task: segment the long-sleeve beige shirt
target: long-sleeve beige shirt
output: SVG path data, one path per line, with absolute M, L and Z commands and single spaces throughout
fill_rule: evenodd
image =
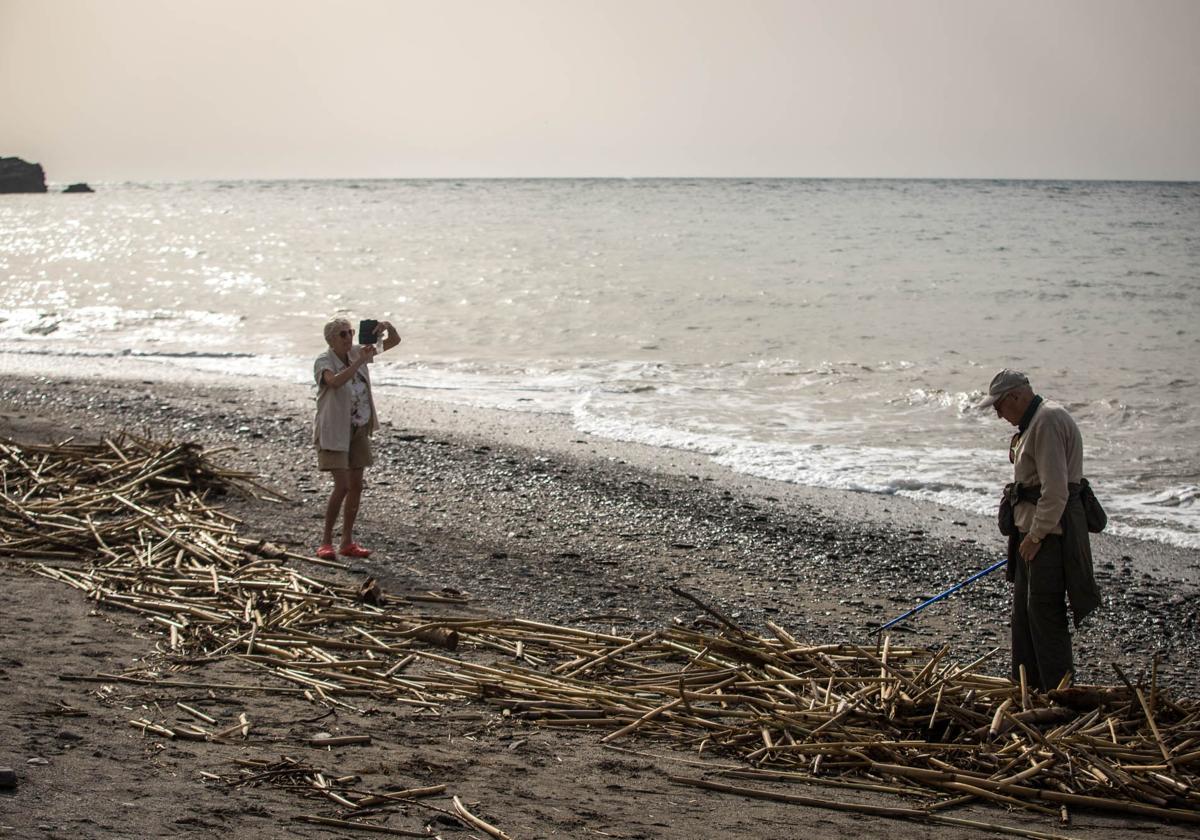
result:
M 1083 445 L 1081 434 L 1074 420 L 1062 406 L 1045 400 L 1036 412 L 1026 431 L 1018 439 L 1015 447 L 1014 480 L 1026 487 L 1040 486 L 1041 495 L 1037 503 L 1021 502 L 1015 506 L 1014 515 L 1018 530 L 1040 540 L 1048 534 L 1061 534 L 1060 520 L 1068 500 L 1068 483 L 1079 483 L 1082 477 Z

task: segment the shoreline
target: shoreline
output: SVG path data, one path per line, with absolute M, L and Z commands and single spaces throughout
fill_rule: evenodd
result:
M 891 523 L 907 530 L 920 528 L 935 537 L 952 540 L 975 540 L 979 545 L 993 545 L 997 559 L 1002 559 L 1003 544 L 992 517 L 922 499 L 862 491 L 810 486 L 755 476 L 725 467 L 703 453 L 596 436 L 573 428 L 566 415 L 547 412 L 501 409 L 422 397 L 382 387 L 376 393 L 381 419 L 395 428 L 444 431 L 463 438 L 496 441 L 562 456 L 588 455 L 678 477 L 692 475 L 758 496 L 771 496 L 818 509 L 824 513 Z M 259 401 L 284 406 L 302 420 L 311 411 L 312 395 L 306 382 L 290 383 L 274 377 L 227 374 L 175 366 L 153 359 L 70 357 L 70 372 L 63 369 L 68 360 L 58 355 L 33 356 L 0 350 L 0 373 L 10 378 L 43 378 L 51 383 L 65 377 L 87 381 L 149 385 L 227 388 L 259 395 Z M 1132 557 L 1136 573 L 1162 574 L 1189 584 L 1200 584 L 1200 550 L 1156 540 L 1106 534 L 1092 535 L 1093 550 L 1107 555 Z
M 835 507 L 861 509 L 866 517 L 887 517 L 889 507 L 900 508 L 916 519 L 935 520 L 938 512 L 952 512 L 970 522 L 991 522 L 993 500 L 1004 480 L 1002 432 L 972 446 L 972 452 L 995 452 L 995 462 L 966 464 L 952 475 L 924 477 L 933 484 L 880 479 L 871 466 L 837 466 L 831 474 L 829 463 L 799 447 L 780 473 L 757 460 L 756 447 L 768 445 L 748 438 L 725 439 L 676 430 L 665 437 L 622 422 L 610 424 L 600 415 L 574 415 L 577 391 L 555 392 L 544 401 L 471 400 L 471 389 L 440 388 L 434 380 L 409 374 L 376 383 L 377 397 L 404 405 L 440 405 L 439 416 L 469 433 L 474 428 L 470 420 L 455 425 L 456 410 L 486 418 L 488 426 L 506 430 L 521 426 L 524 421 L 506 422 L 490 418 L 529 417 L 530 447 L 548 446 L 563 452 L 563 442 L 584 436 L 591 442 L 607 442 L 617 458 L 629 457 L 655 468 L 685 461 L 735 484 L 748 483 L 787 489 L 819 504 L 827 497 Z M 279 393 L 289 400 L 307 387 L 309 359 L 235 352 L 169 352 L 140 355 L 25 353 L 0 348 L 0 371 L 47 376 L 51 380 L 68 370 L 83 376 L 185 383 L 220 383 Z M 1179 560 L 1174 569 L 1200 582 L 1200 563 L 1189 560 L 1200 552 L 1186 523 L 1174 529 L 1164 520 L 1143 519 L 1143 511 L 1129 511 L 1129 496 L 1106 497 L 1101 480 L 1101 499 L 1110 512 L 1110 525 L 1104 539 L 1113 539 L 1118 532 L 1133 544 L 1147 543 L 1163 547 L 1163 551 Z M 955 489 L 947 498 L 938 498 L 942 479 Z M 815 462 L 815 484 L 802 483 Z M 728 466 L 731 446 L 740 465 Z M 980 487 L 994 484 L 997 490 L 980 493 Z M 988 525 L 979 534 L 990 535 L 994 530 Z M 881 486 L 892 488 L 893 492 L 877 492 Z M 877 444 L 858 442 L 866 450 Z M 983 472 L 993 477 L 980 484 Z M 1144 488 L 1133 495 L 1156 492 Z

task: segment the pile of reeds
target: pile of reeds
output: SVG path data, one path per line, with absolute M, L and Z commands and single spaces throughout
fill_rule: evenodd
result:
M 198 445 L 190 443 L 167 444 L 126 434 L 94 444 L 67 442 L 55 445 L 24 445 L 0 438 L 0 555 L 57 559 L 92 559 L 98 555 L 116 559 L 124 557 L 123 550 L 153 534 L 168 535 L 173 522 L 183 523 L 201 543 L 210 541 L 203 534 L 231 537 L 236 518 L 208 504 L 205 500 L 236 488 L 251 494 L 275 499 L 279 496 L 258 484 L 252 474 L 217 467 L 206 458 Z
M 189 656 L 237 655 L 241 661 L 267 668 L 314 698 L 326 699 L 326 688 L 343 695 L 414 694 L 424 704 L 415 688 L 395 676 L 406 662 L 381 668 L 380 654 L 393 654 L 417 639 L 453 649 L 455 634 L 409 616 L 371 604 L 383 600 L 376 586 L 351 587 L 315 579 L 282 564 L 289 559 L 304 559 L 269 542 L 240 539 L 235 528 L 241 522 L 210 502 L 232 487 L 270 498 L 278 496 L 247 474 L 217 467 L 193 444 L 166 444 L 127 435 L 95 444 L 69 443 L 51 446 L 23 446 L 0 440 L 0 556 L 61 561 L 36 565 L 33 570 L 79 589 L 98 601 L 144 615 L 166 633 L 168 651 Z M 411 595 L 404 599 L 457 604 L 465 599 L 431 593 Z M 373 636 L 367 626 L 389 641 Z
M 209 495 L 232 484 L 263 492 L 247 475 L 212 467 L 197 448 L 126 437 L 95 446 L 25 447 L 3 442 L 0 555 L 32 558 L 34 571 L 77 587 L 95 600 L 145 615 L 163 633 L 162 655 L 173 664 L 171 678 L 149 671 L 101 677 L 150 684 L 301 693 L 315 702 L 349 706 L 362 695 L 431 710 L 451 698 L 473 698 L 546 726 L 603 728 L 606 744 L 636 733 L 743 759 L 741 775 L 917 795 L 927 799 L 923 814 L 977 799 L 1061 817 L 1073 806 L 1200 822 L 1200 702 L 1172 699 L 1153 677 L 1148 685 L 1064 689 L 1043 694 L 979 670 L 988 657 L 957 665 L 948 651 L 897 647 L 886 636 L 880 646 L 803 643 L 772 623 L 766 636 L 748 632 L 709 607 L 717 622 L 665 628 L 635 636 L 514 619 L 418 615 L 412 600 L 463 601 L 431 595 L 390 600 L 372 581 L 356 588 L 309 576 L 283 565 L 298 555 L 237 537 L 235 518 L 211 505 Z M 218 685 L 179 678 L 190 665 L 218 657 L 239 662 L 247 672 L 282 680 Z M 196 725 L 182 729 L 143 719 L 134 724 L 169 737 L 216 738 L 248 733 L 249 721 L 219 730 Z M 677 780 L 730 790 L 712 781 Z
M 872 776 L 882 790 L 948 794 L 937 807 L 976 798 L 1059 816 L 1067 805 L 1200 822 L 1200 703 L 1172 701 L 1157 687 L 1071 688 L 1040 695 L 1008 680 L 978 672 L 982 659 L 961 666 L 950 661 L 949 652 L 893 647 L 887 638 L 879 650 L 846 644 L 804 645 L 773 624 L 769 638 L 731 630 L 720 634 L 676 626 L 636 638 L 591 635 L 565 628 L 532 628 L 513 622 L 473 632 L 539 656 L 533 667 L 456 662 L 428 653 L 447 666 L 431 675 L 440 690 L 472 691 L 520 715 L 554 726 L 589 726 L 613 729 L 601 739 L 609 743 L 636 731 L 705 750 L 736 754 L 753 766 L 770 769 L 765 777 L 822 779 Z

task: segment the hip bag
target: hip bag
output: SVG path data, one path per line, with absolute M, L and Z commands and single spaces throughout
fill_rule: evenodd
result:
M 1013 482 L 1005 486 L 998 512 L 998 526 L 1002 535 L 1009 536 L 1016 532 L 1014 509 L 1019 502 L 1036 503 L 1041 497 L 1041 485 L 1024 486 L 1019 483 Z M 1086 478 L 1081 478 L 1080 483 L 1068 483 L 1069 496 L 1068 505 L 1077 498 L 1083 509 L 1088 531 L 1095 534 L 1103 531 L 1107 523 L 1107 515 Z M 1064 525 L 1068 515 L 1065 509 L 1062 518 Z

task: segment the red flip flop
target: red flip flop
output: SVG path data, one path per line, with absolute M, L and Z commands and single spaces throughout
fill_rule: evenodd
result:
M 339 552 L 343 557 L 364 558 L 371 556 L 371 551 L 364 548 L 354 541 L 340 548 Z
M 316 556 L 321 559 L 330 560 L 336 559 L 336 554 L 332 545 L 333 544 L 324 544 L 319 547 L 316 552 Z

